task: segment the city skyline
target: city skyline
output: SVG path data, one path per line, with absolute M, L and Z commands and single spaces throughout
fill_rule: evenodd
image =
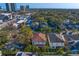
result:
M 15 7 L 16 7 L 14 3 L 7 3 L 5 4 L 6 8 L 6 11 L 15 11 Z
M 27 6 L 25 5 L 29 5 L 29 8 L 54 8 L 67 9 L 79 9 L 79 4 L 77 3 L 16 3 L 16 10 L 20 9 L 21 4 L 22 5 Z M 0 3 L 0 6 L 3 7 L 1 8 L 5 10 L 6 8 L 5 3 Z

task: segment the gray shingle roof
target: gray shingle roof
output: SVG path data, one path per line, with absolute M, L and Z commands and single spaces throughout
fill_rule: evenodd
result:
M 57 37 L 55 33 L 49 33 L 48 35 L 50 42 L 65 42 L 62 40 L 58 37 Z
M 0 20 L 4 20 L 2 21 L 7 20 L 8 20 L 8 16 L 0 15 Z
M 66 33 L 64 36 L 67 41 L 75 40 L 79 40 L 79 34 L 67 35 Z

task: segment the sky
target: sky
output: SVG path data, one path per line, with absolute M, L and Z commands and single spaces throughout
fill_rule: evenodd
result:
M 65 9 L 79 9 L 79 4 L 77 3 L 16 3 L 16 9 L 19 9 L 20 7 L 20 5 L 29 5 L 29 8 L 53 8 L 51 9 L 58 8 L 62 9 L 60 8 Z M 4 9 L 6 9 L 5 4 L 6 3 L 0 3 L 0 6 Z

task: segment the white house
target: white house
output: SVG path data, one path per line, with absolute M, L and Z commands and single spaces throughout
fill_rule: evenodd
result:
M 60 38 L 58 36 L 57 37 L 55 33 L 48 33 L 48 41 L 51 48 L 59 48 L 64 47 L 64 41 Z

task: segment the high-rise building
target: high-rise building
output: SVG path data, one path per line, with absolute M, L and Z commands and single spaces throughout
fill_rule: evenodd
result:
M 9 11 L 15 11 L 15 3 L 6 3 L 6 10 Z
M 11 7 L 12 11 L 16 11 L 15 8 L 15 6 L 16 8 L 15 3 L 11 3 Z
M 8 3 L 4 4 L 6 5 L 6 11 L 9 11 L 9 7 Z
M 21 5 L 20 8 L 21 11 L 25 12 L 25 6 L 23 5 Z
M 20 10 L 24 10 L 25 8 L 22 4 L 20 7 Z
M 0 11 L 2 9 L 1 5 L 0 7 Z
M 29 5 L 26 5 L 26 8 L 25 8 L 27 12 L 29 9 Z
M 29 5 L 26 5 L 26 9 L 29 9 Z

